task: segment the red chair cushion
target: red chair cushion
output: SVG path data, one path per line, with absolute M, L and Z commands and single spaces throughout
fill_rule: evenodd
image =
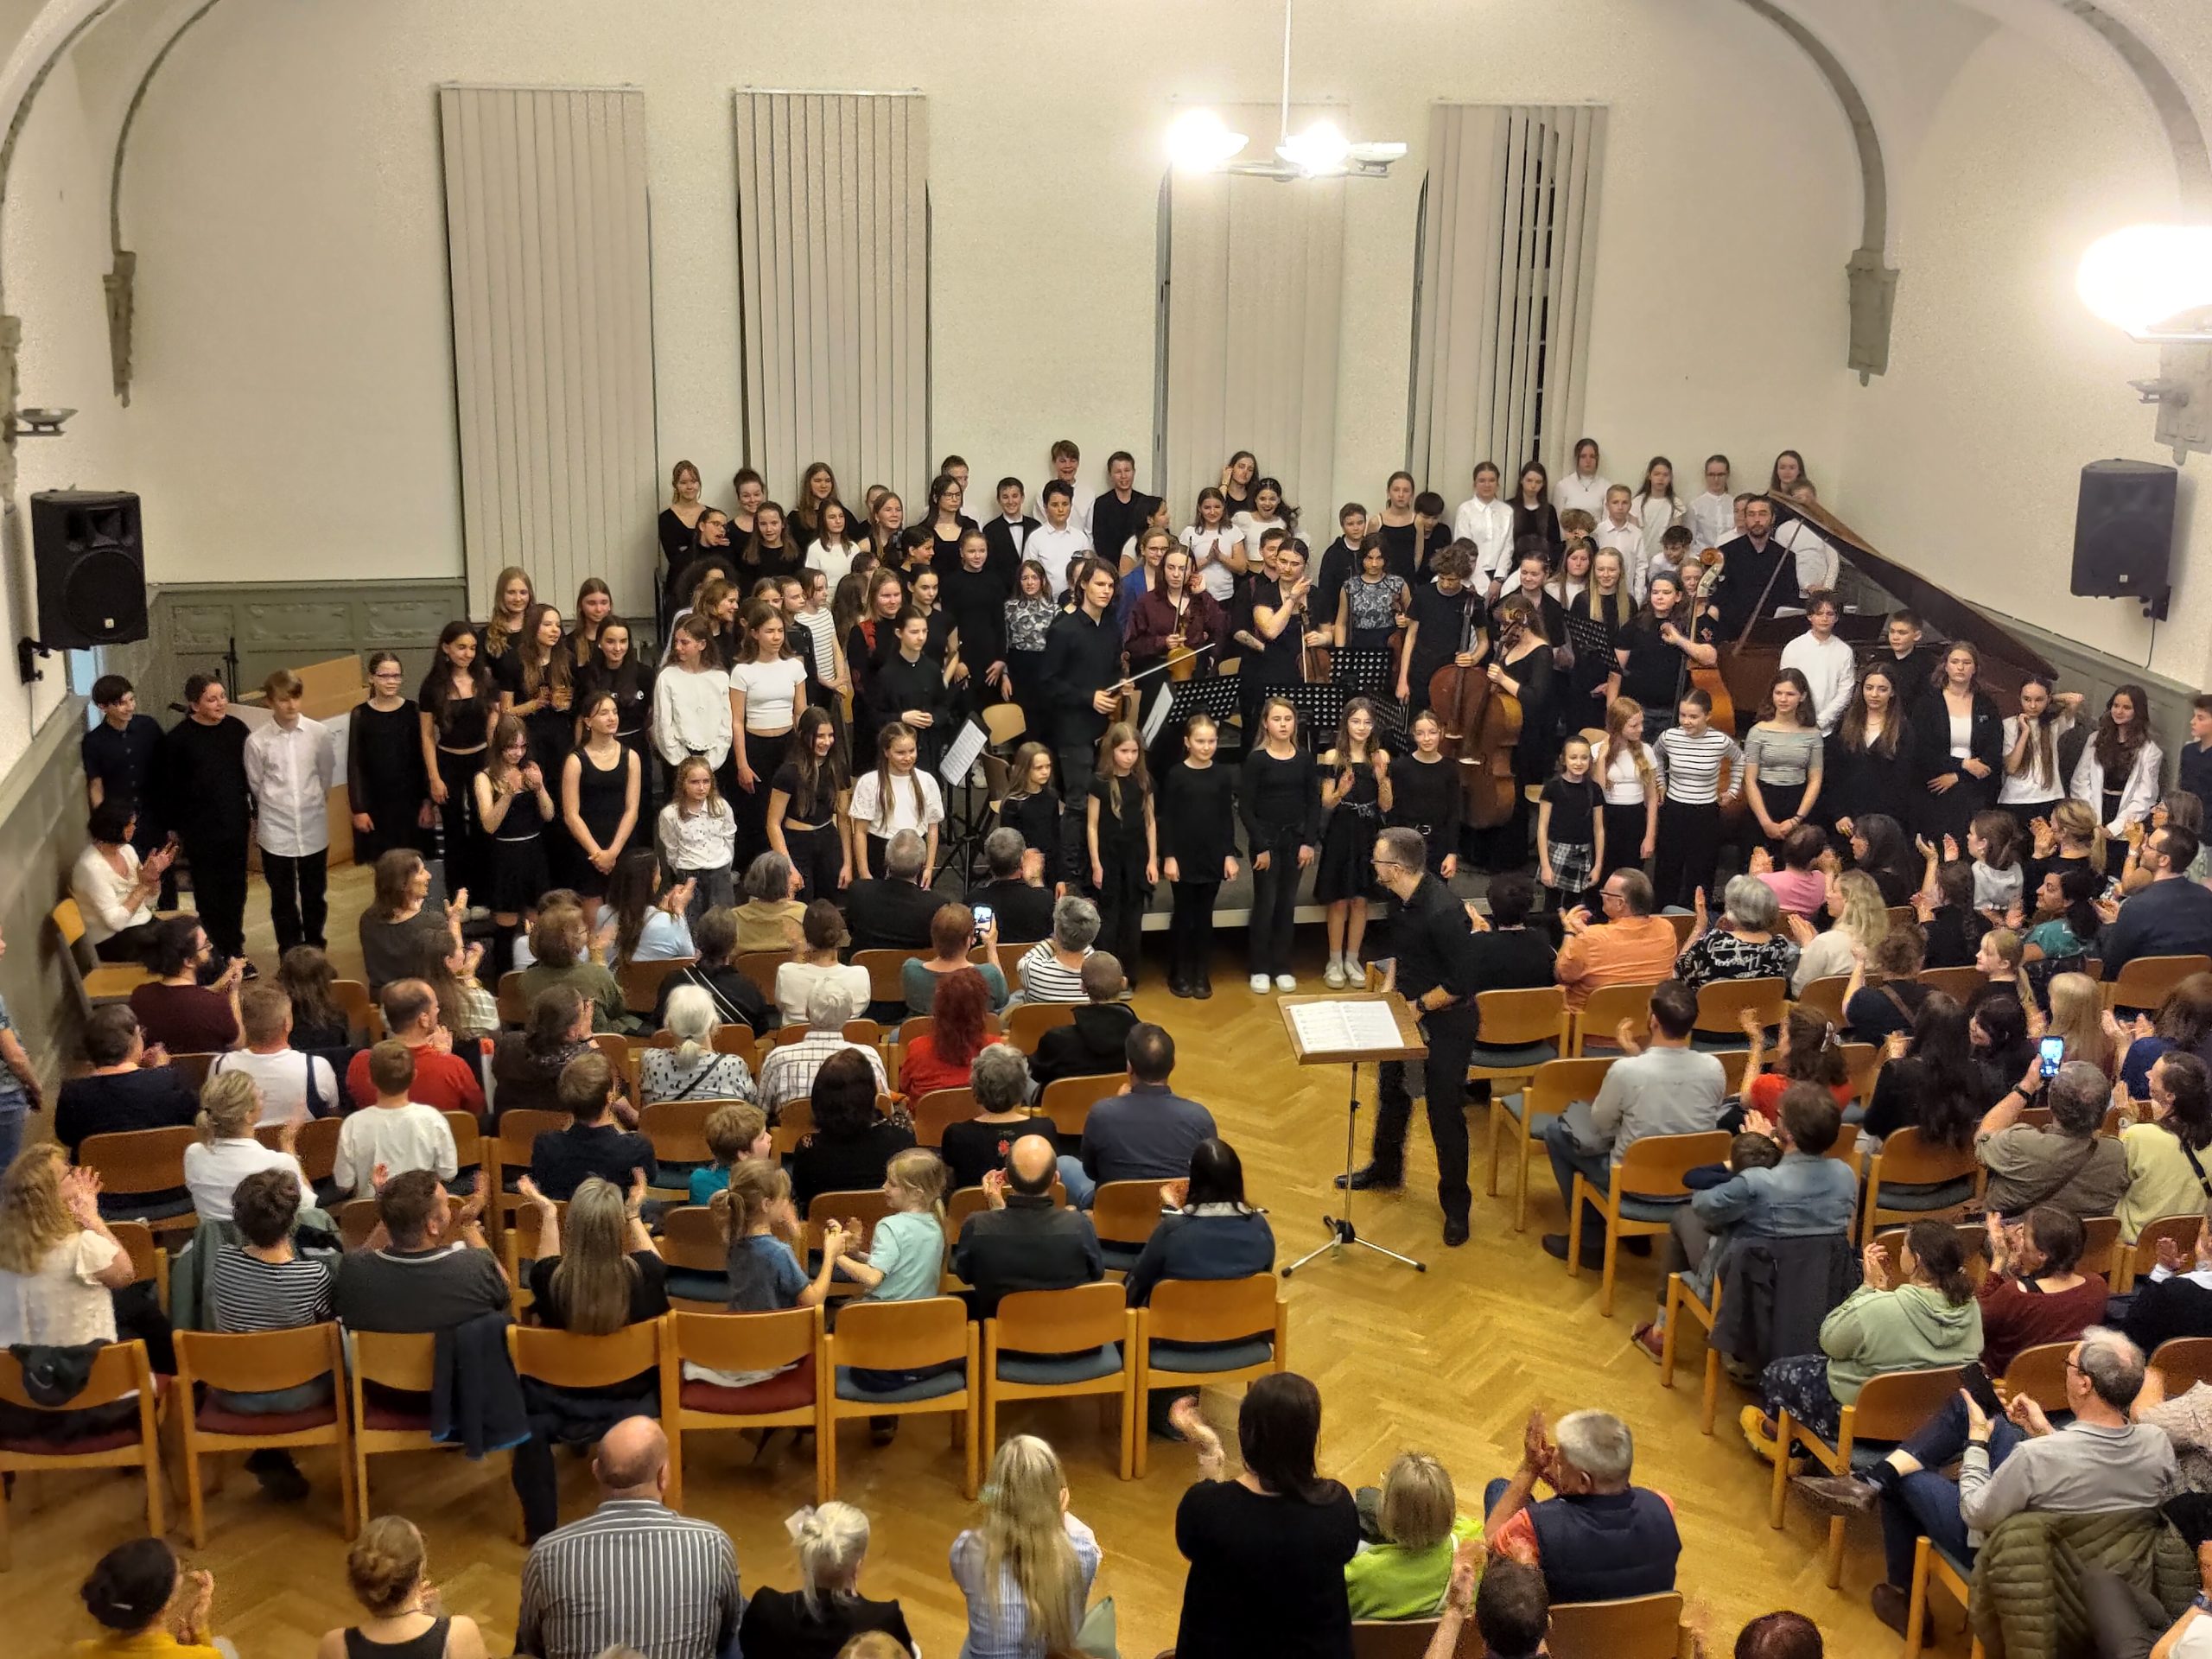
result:
M 410 1397 L 393 1392 L 379 1397 L 380 1390 L 364 1390 L 361 1427 L 367 1430 L 388 1432 L 403 1431 L 429 1433 L 432 1426 L 431 1414 L 427 1402 L 419 1408 L 393 1402 Z
M 733 1388 L 689 1379 L 682 1384 L 680 1401 L 683 1408 L 725 1414 L 761 1414 L 793 1411 L 813 1404 L 816 1395 L 815 1357 L 810 1353 L 788 1371 L 744 1388 Z
M 48 1457 L 64 1457 L 105 1452 L 137 1445 L 140 1438 L 136 1424 L 104 1433 L 60 1440 L 0 1439 L 0 1450 L 22 1455 Z
M 330 1426 L 337 1421 L 335 1402 L 302 1411 L 277 1414 L 246 1414 L 228 1410 L 210 1402 L 201 1403 L 195 1418 L 196 1426 L 201 1432 L 237 1436 L 270 1436 L 298 1433 Z

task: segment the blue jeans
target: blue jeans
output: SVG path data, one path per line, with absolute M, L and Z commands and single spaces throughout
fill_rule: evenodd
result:
M 4 1170 L 14 1160 L 22 1147 L 27 1110 L 20 1104 L 0 1109 L 0 1170 Z
M 1563 1116 L 1554 1119 L 1543 1130 L 1543 1139 L 1564 1205 L 1571 1205 L 1573 1176 L 1578 1171 L 1598 1193 L 1609 1192 L 1611 1169 L 1611 1151 L 1591 1152 L 1581 1147 Z M 1592 1209 L 1580 1219 L 1580 1230 L 1585 1244 L 1593 1249 L 1602 1246 L 1603 1221 Z M 1569 1214 L 1566 1230 L 1573 1249 L 1579 1218 Z
M 1097 1185 L 1085 1171 L 1077 1156 L 1063 1154 L 1057 1160 L 1059 1177 L 1066 1190 L 1071 1205 L 1078 1210 L 1087 1210 L 1091 1207 Z
M 1878 1471 L 1887 1582 L 1902 1589 L 1910 1586 L 1916 1537 L 1924 1535 L 1961 1563 L 1971 1566 L 1974 1554 L 1961 1511 L 1960 1488 L 1939 1471 L 1963 1453 L 1968 1441 L 1965 1401 L 1955 1393 L 1939 1413 L 1899 1447 L 1923 1465 L 1917 1472 L 1900 1477 L 1885 1463 Z M 1993 1421 L 1987 1447 L 1991 1468 L 1995 1469 L 2025 1437 L 2013 1423 L 2001 1417 Z

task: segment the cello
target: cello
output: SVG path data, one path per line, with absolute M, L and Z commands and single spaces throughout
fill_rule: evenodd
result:
M 1446 746 L 1459 763 L 1465 823 L 1474 829 L 1491 829 L 1506 822 L 1512 815 L 1516 785 L 1512 753 L 1522 733 L 1520 701 L 1492 687 L 1485 665 L 1460 665 L 1456 660 L 1434 672 L 1429 685 L 1430 703 L 1443 725 Z M 1496 646 L 1500 657 L 1517 641 L 1523 626 L 1516 622 L 1501 629 Z M 1471 607 L 1466 618 L 1460 655 L 1467 655 L 1473 627 Z

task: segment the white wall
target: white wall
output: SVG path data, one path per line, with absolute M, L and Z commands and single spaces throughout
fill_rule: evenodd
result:
M 440 172 L 431 87 L 441 79 L 644 85 L 651 124 L 660 457 L 698 461 L 714 487 L 741 459 L 729 92 L 738 86 L 921 88 L 931 97 L 935 447 L 966 454 L 978 475 L 1041 475 L 1048 441 L 1072 435 L 1095 462 L 1116 446 L 1150 454 L 1159 137 L 1173 99 L 1270 99 L 1277 72 L 1274 8 L 1135 0 L 1075 5 L 982 0 L 948 5 L 835 0 L 812 4 L 389 0 L 228 0 L 177 51 L 142 111 L 125 186 L 125 238 L 141 254 L 141 371 L 132 416 L 157 577 L 241 580 L 302 567 L 436 576 L 461 569 Z M 1618 472 L 1726 448 L 1758 469 L 1784 442 L 1826 457 L 1841 445 L 1844 261 L 1855 238 L 1858 189 L 1844 126 L 1823 84 L 1777 31 L 1744 10 L 1705 0 L 1567 0 L 1537 9 L 1500 0 L 1403 0 L 1379 14 L 1357 0 L 1309 0 L 1299 9 L 1297 91 L 1344 101 L 1356 134 L 1406 137 L 1416 149 L 1389 181 L 1350 186 L 1339 436 L 1332 499 L 1376 494 L 1404 452 L 1416 212 L 1430 100 L 1600 101 L 1612 105 L 1587 420 Z

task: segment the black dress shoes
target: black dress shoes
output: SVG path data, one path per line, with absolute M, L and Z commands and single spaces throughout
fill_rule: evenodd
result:
M 1402 1173 L 1383 1171 L 1378 1164 L 1371 1163 L 1347 1175 L 1338 1175 L 1334 1183 L 1337 1187 L 1358 1192 L 1372 1190 L 1399 1191 L 1403 1185 Z

